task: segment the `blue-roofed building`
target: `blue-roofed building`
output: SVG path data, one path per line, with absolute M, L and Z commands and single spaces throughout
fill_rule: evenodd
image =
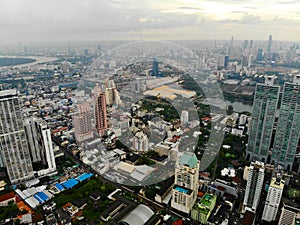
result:
M 77 181 L 81 182 L 88 179 L 94 175 L 90 173 L 85 173 L 81 175 L 76 178 L 76 180 L 79 180 Z
M 76 179 L 72 178 L 62 183 L 63 187 L 65 187 L 67 189 L 71 189 L 72 188 L 79 183 Z
M 188 215 L 196 202 L 199 186 L 198 182 L 199 178 L 199 174 L 200 162 L 194 153 L 186 152 L 177 160 L 175 168 L 175 184 L 172 190 L 172 196 L 171 207 L 176 210 L 180 211 Z
M 56 183 L 58 184 L 55 184 L 55 187 L 60 191 L 66 190 L 65 189 L 60 183 Z
M 38 195 L 40 199 L 42 199 L 43 202 L 47 201 L 49 198 L 46 194 L 42 192 L 39 192 L 35 195 Z

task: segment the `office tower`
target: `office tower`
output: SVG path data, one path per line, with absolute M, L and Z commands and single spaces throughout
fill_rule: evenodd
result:
M 187 124 L 189 120 L 189 112 L 185 110 L 184 109 L 181 113 L 181 121 L 183 125 Z
M 265 170 L 264 163 L 256 161 L 257 162 L 252 162 L 249 169 L 249 173 L 246 187 L 243 205 L 243 213 L 248 210 L 248 211 L 255 212 L 258 206 L 262 189 L 263 185 L 264 177 L 264 172 Z
M 171 206 L 172 208 L 187 214 L 189 214 L 194 205 L 196 201 L 198 192 L 199 184 L 198 185 L 199 171 L 200 163 L 197 158 L 195 154 L 187 152 L 182 154 L 182 155 L 177 161 L 175 167 L 175 182 L 174 186 L 172 190 L 172 197 Z
M 93 138 L 93 133 L 91 119 L 91 109 L 89 104 L 87 103 L 83 103 L 77 105 L 79 112 L 73 116 L 74 125 L 75 129 L 75 137 L 77 141 L 77 142 L 81 143 L 80 142 Z
M 120 103 L 120 99 L 119 94 L 116 87 L 114 80 L 111 80 L 107 79 L 105 83 L 105 90 L 106 104 L 110 106 L 114 104 L 118 105 Z
M 249 47 L 251 51 L 253 47 L 253 40 L 250 40 L 250 46 Z
M 284 205 L 282 209 L 282 210 L 278 225 L 296 225 L 300 223 L 300 209 L 292 207 L 293 206 Z
M 233 36 L 231 37 L 230 46 L 233 47 L 234 37 Z
M 280 178 L 273 177 L 270 184 L 268 192 L 267 197 L 264 208 L 262 219 L 269 222 L 273 221 L 277 218 L 276 217 L 281 200 L 282 195 L 284 187 L 285 181 Z
M 56 171 L 56 166 L 51 135 L 51 131 L 46 122 L 42 119 L 33 117 L 34 118 L 29 118 L 25 119 L 24 125 L 30 154 L 33 165 L 38 165 L 38 175 L 40 176 L 52 173 Z
M 34 174 L 32 164 L 24 130 L 20 107 L 16 90 L 6 90 L 4 91 L 0 91 L 0 137 L 1 167 L 6 167 L 7 171 L 10 181 L 14 184 L 28 180 L 34 178 Z
M 265 84 L 257 84 L 254 99 L 253 112 L 248 141 L 247 152 L 247 159 L 253 160 L 258 160 L 263 162 L 267 161 L 268 154 L 270 147 L 276 111 L 279 97 L 280 86 L 274 86 L 274 80 L 275 78 L 271 76 L 267 76 Z
M 263 61 L 263 49 L 258 49 L 256 61 Z
M 225 56 L 221 54 L 217 54 L 216 56 L 218 65 L 218 67 L 224 67 L 225 65 Z
M 227 67 L 229 62 L 229 56 L 227 55 L 225 56 L 224 67 Z
M 267 48 L 267 52 L 270 53 L 271 53 L 272 49 L 272 35 L 269 35 L 268 45 Z
M 153 61 L 152 69 L 152 73 L 153 75 L 158 77 L 159 75 L 160 77 L 159 68 L 159 64 L 156 58 L 154 58 Z
M 107 118 L 106 105 L 106 98 L 98 84 L 99 83 L 97 83 L 94 89 L 94 94 L 93 92 L 94 98 L 94 110 L 96 126 L 96 129 L 100 137 L 101 137 L 107 134 L 106 133 L 108 126 Z
M 137 132 L 133 140 L 133 147 L 136 151 L 143 152 L 147 152 L 149 149 L 149 140 L 147 136 L 147 135 L 142 132 Z
M 293 83 L 284 83 L 283 98 L 282 96 L 280 111 L 278 123 L 275 136 L 271 160 L 273 164 L 277 165 L 279 164 L 285 167 L 286 170 L 291 170 L 297 151 L 298 142 L 300 137 L 300 75 L 296 75 L 294 79 Z
M 247 49 L 249 45 L 249 41 L 247 40 L 246 39 L 243 43 L 243 48 L 245 51 L 246 47 Z
M 89 55 L 89 50 L 88 49 L 84 49 L 84 55 L 87 56 Z

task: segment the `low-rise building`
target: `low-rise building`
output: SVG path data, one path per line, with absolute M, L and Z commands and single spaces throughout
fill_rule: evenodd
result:
M 206 193 L 199 202 L 195 204 L 191 212 L 191 218 L 196 221 L 200 222 L 202 224 L 207 224 L 208 219 L 210 216 L 216 204 L 217 198 L 218 197 L 214 194 Z

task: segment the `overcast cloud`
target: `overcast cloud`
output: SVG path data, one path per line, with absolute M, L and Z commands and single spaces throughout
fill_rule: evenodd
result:
M 212 39 L 228 39 L 233 36 L 237 39 L 249 39 L 260 40 L 267 39 L 268 35 L 272 34 L 274 39 L 281 40 L 299 41 L 300 33 L 300 1 L 295 0 L 252 0 L 248 1 L 232 0 L 109 0 L 0 0 L 0 40 L 2 44 L 11 42 L 72 41 L 122 39 Z

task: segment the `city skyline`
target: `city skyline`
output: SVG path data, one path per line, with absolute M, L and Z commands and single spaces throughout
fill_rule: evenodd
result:
M 2 44 L 24 42 L 58 42 L 63 41 L 126 40 L 200 40 L 217 39 L 228 40 L 233 36 L 238 39 L 268 40 L 268 35 L 272 34 L 274 40 L 297 41 L 300 34 L 299 26 L 300 22 L 299 11 L 300 2 L 286 0 L 270 1 L 259 1 L 255 0 L 240 2 L 231 0 L 223 1 L 218 0 L 210 1 L 203 0 L 177 1 L 170 0 L 166 1 L 145 1 L 141 2 L 136 0 L 102 1 L 89 0 L 85 1 L 43 1 L 42 3 L 35 0 L 24 1 L 16 0 L 11 1 L 5 0 L 0 3 L 1 38 Z

